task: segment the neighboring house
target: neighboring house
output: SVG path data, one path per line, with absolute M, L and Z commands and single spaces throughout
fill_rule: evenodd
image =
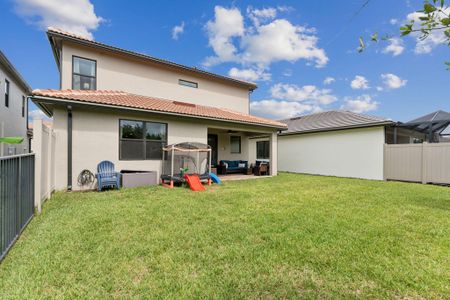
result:
M 288 126 L 288 130 L 281 133 L 278 138 L 279 152 L 278 170 L 282 171 L 348 177 L 383 180 L 384 150 L 383 146 L 386 141 L 386 129 L 395 124 L 391 120 L 338 110 L 318 113 L 300 117 L 283 120 Z
M 29 143 L 27 139 L 27 127 L 28 113 L 27 98 L 31 93 L 31 88 L 3 53 L 4 52 L 0 51 L 0 136 L 15 136 L 24 137 L 24 143 L 17 145 L 0 144 L 0 156 L 27 153 L 29 150 Z
M 56 189 L 81 189 L 76 180 L 82 170 L 87 169 L 94 173 L 99 162 L 106 159 L 114 162 L 118 170 L 142 170 L 161 171 L 162 146 L 182 142 L 198 142 L 211 144 L 214 164 L 223 159 L 251 161 L 255 157 L 249 152 L 253 145 L 253 137 L 264 136 L 269 139 L 271 175 L 277 175 L 277 131 L 287 129 L 286 124 L 249 115 L 249 94 L 256 88 L 255 84 L 230 78 L 96 42 L 54 29 L 49 29 L 47 33 L 60 73 L 61 90 L 34 90 L 32 99 L 46 114 L 53 117 L 53 125 L 56 135 Z
M 447 136 L 450 129 L 450 113 L 440 110 L 439 110 L 404 123 L 399 122 L 392 134 L 394 136 L 388 141 L 395 144 L 402 143 L 421 142 L 425 141 L 430 143 L 443 142 L 448 142 Z M 409 132 L 414 132 L 414 136 L 412 140 L 402 135 L 404 131 Z

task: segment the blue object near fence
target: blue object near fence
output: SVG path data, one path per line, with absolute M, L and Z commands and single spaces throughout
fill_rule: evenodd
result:
M 118 189 L 120 188 L 121 173 L 115 171 L 115 167 L 113 163 L 110 161 L 101 161 L 97 166 L 97 173 L 96 175 L 98 187 L 98 191 L 100 191 L 105 187 L 114 187 Z
M 209 173 L 211 180 L 215 183 L 220 184 L 221 182 L 220 178 L 215 174 L 213 173 Z
M 35 154 L 26 154 L 24 155 L 19 155 L 0 157 L 0 261 L 2 260 L 18 238 L 23 230 L 32 218 L 34 214 L 34 194 L 35 174 L 34 172 Z

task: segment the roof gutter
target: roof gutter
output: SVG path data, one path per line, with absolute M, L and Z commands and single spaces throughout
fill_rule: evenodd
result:
M 392 121 L 386 121 L 384 122 L 370 123 L 362 125 L 354 125 L 341 127 L 327 128 L 315 129 L 311 130 L 292 132 L 282 133 L 278 134 L 281 136 L 296 135 L 312 133 L 316 133 L 333 131 L 337 131 L 351 129 L 366 128 L 373 127 L 391 125 L 396 123 Z
M 161 115 L 168 115 L 180 117 L 208 120 L 248 125 L 259 126 L 281 130 L 286 130 L 286 127 L 282 127 L 273 125 L 250 122 L 239 121 L 209 117 L 176 113 L 172 112 L 168 112 L 153 110 L 143 109 L 123 106 L 111 105 L 107 104 L 95 103 L 84 101 L 70 100 L 68 99 L 54 98 L 42 96 L 31 96 L 33 102 L 40 107 L 46 106 L 38 101 L 41 100 L 44 102 L 57 103 L 61 103 L 77 105 L 83 105 L 116 109 L 120 109 L 140 112 L 160 114 Z M 52 115 L 51 111 L 46 108 L 45 107 L 44 112 L 50 112 L 48 115 L 50 118 Z

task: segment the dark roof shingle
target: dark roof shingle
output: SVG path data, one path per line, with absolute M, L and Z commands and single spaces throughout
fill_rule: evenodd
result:
M 424 123 L 435 122 L 450 121 L 450 113 L 447 112 L 442 110 L 437 111 L 426 115 L 404 123 L 405 125 L 410 124 Z
M 342 110 L 333 110 L 287 119 L 279 121 L 285 123 L 288 125 L 288 129 L 281 134 L 287 134 L 311 132 L 316 132 L 352 128 L 357 128 L 393 123 L 392 121 L 388 119 L 360 114 Z

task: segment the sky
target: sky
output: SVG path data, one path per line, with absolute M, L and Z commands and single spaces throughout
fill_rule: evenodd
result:
M 442 33 L 438 32 L 422 43 L 416 36 L 399 38 L 399 27 L 408 20 L 417 19 L 422 0 L 407 0 L 279 1 L 171 1 L 17 0 L 0 0 L 0 19 L 2 24 L 1 49 L 33 88 L 59 88 L 58 70 L 45 34 L 45 28 L 52 26 L 94 39 L 104 43 L 217 73 L 258 83 L 258 89 L 251 94 L 251 113 L 267 118 L 280 119 L 332 109 L 342 109 L 389 118 L 398 121 L 407 121 L 439 109 L 450 111 L 450 70 L 446 70 L 444 62 L 449 60 L 449 46 L 443 44 Z M 390 35 L 390 40 L 368 44 L 363 54 L 357 51 L 359 36 L 368 40 L 373 32 Z M 30 116 L 40 115 L 35 106 L 30 105 Z

